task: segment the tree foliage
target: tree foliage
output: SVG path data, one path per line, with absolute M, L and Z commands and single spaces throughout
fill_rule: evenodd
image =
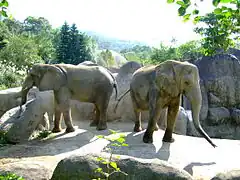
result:
M 61 28 L 59 35 L 59 40 L 56 40 L 57 44 L 58 44 L 56 48 L 57 50 L 57 62 L 60 63 L 62 62 L 76 65 L 84 61 L 94 59 L 94 56 L 92 51 L 94 49 L 91 47 L 93 42 L 89 39 L 91 38 L 87 36 L 83 33 L 78 31 L 76 24 L 72 24 L 70 28 L 66 21 Z
M 212 3 L 215 8 L 213 12 L 207 14 L 202 16 L 198 15 L 200 14 L 196 3 L 194 3 L 190 0 L 177 0 L 179 1 L 171 0 L 167 0 L 168 3 L 175 3 L 179 5 L 178 11 L 178 15 L 182 17 L 184 21 L 189 21 L 193 15 L 193 22 L 198 26 L 194 31 L 202 35 L 203 35 L 203 39 L 202 44 L 204 51 L 204 55 L 212 55 L 218 51 L 216 50 L 222 49 L 226 52 L 230 47 L 234 46 L 237 40 L 240 40 L 240 0 L 212 0 Z M 206 26 L 200 26 L 201 22 Z M 192 9 L 189 7 L 193 7 Z
M 1 16 L 6 17 L 8 17 L 7 10 L 7 9 L 9 5 L 7 0 L 0 0 L 0 19 L 1 17 Z

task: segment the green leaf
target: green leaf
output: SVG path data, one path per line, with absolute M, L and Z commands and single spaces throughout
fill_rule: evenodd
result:
M 123 142 L 122 146 L 128 146 L 128 144 L 124 143 Z
M 117 147 L 119 147 L 122 146 L 116 143 L 112 143 L 111 145 Z
M 183 1 L 185 4 L 189 4 L 190 2 L 190 0 L 183 0 Z
M 116 134 L 118 132 L 111 129 L 109 129 L 110 133 L 112 134 Z
M 119 138 L 115 141 L 119 141 L 117 142 L 121 143 L 125 142 L 125 139 L 120 137 L 121 138 Z
M 215 14 L 221 14 L 222 13 L 222 9 L 220 8 L 216 8 L 214 11 Z
M 121 138 L 125 138 L 127 136 L 124 134 L 120 134 L 119 135 Z
M 216 8 L 220 2 L 220 0 L 213 0 L 212 3 Z
M 96 170 L 95 168 L 95 172 L 102 172 L 102 168 L 97 168 Z
M 180 5 L 181 6 L 185 7 L 186 6 L 184 2 L 182 1 L 177 1 L 176 3 Z
M 188 21 L 190 19 L 190 15 L 192 14 L 187 14 L 183 16 L 184 20 L 184 22 Z
M 9 3 L 7 2 L 9 1 L 3 0 L 1 4 L 2 4 L 2 6 L 8 7 Z
M 110 165 L 115 169 L 119 168 L 117 167 L 117 163 L 115 162 L 110 162 Z
M 2 10 L 1 12 L 0 10 L 0 14 L 5 17 L 8 17 L 7 13 L 5 12 L 7 11 Z
M 167 0 L 167 3 L 174 3 L 175 0 Z
M 104 136 L 102 135 L 97 135 L 97 138 L 101 139 L 99 138 L 104 138 Z
M 232 2 L 232 0 L 220 0 L 221 3 L 228 3 Z
M 181 6 L 178 10 L 179 17 L 180 16 L 181 16 L 185 15 L 186 11 L 186 8 L 182 7 Z
M 193 10 L 192 14 L 196 15 L 199 14 L 199 10 L 195 9 L 196 10 Z
M 200 16 L 196 16 L 193 21 L 194 24 L 197 24 L 201 18 Z

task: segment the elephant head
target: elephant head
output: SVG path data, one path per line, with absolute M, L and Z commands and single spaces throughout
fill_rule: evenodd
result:
M 22 87 L 22 101 L 20 107 L 20 109 L 22 105 L 26 103 L 27 98 L 27 94 L 30 89 L 34 86 L 36 86 L 39 90 L 40 91 L 53 90 L 57 90 L 67 82 L 67 78 L 66 71 L 58 65 L 40 64 L 35 64 L 37 65 L 33 65 L 31 69 L 28 72 L 27 76 L 24 81 Z
M 156 83 L 158 84 L 159 88 L 165 91 L 165 92 L 169 92 L 171 96 L 176 97 L 181 94 L 185 95 L 186 97 L 189 101 L 191 105 L 193 122 L 196 129 L 213 147 L 217 147 L 216 146 L 212 141 L 205 131 L 203 129 L 199 121 L 199 115 L 202 104 L 202 98 L 199 80 L 199 74 L 197 66 L 187 62 L 180 62 L 172 60 L 170 60 L 163 63 L 162 63 L 155 68 L 156 76 Z

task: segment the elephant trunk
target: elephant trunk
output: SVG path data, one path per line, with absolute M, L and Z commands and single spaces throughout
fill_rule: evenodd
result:
M 27 95 L 29 91 L 32 87 L 33 85 L 33 81 L 31 76 L 29 75 L 28 75 L 25 80 L 22 86 L 21 95 L 21 99 L 20 110 L 22 110 L 22 105 L 24 105 L 26 103 L 27 99 Z
M 212 141 L 205 131 L 203 129 L 200 123 L 199 118 L 199 114 L 201 109 L 202 101 L 202 97 L 201 93 L 200 86 L 196 86 L 198 87 L 193 88 L 188 92 L 185 93 L 185 94 L 187 98 L 190 102 L 192 111 L 192 116 L 194 125 L 197 131 L 214 147 L 217 147 Z

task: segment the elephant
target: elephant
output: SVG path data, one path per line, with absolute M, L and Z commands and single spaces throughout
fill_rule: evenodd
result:
M 143 143 L 153 143 L 153 132 L 158 128 L 157 123 L 162 112 L 163 114 L 167 107 L 167 126 L 162 140 L 165 142 L 174 142 L 172 135 L 174 129 L 175 123 L 178 113 L 182 95 L 186 96 L 189 101 L 191 105 L 193 121 L 194 125 L 196 129 L 213 147 L 217 147 L 203 129 L 199 121 L 199 115 L 202 104 L 202 98 L 200 86 L 199 81 L 199 74 L 197 66 L 186 61 L 182 62 L 174 60 L 168 60 L 157 65 L 153 65 L 141 67 L 133 73 L 132 78 L 130 84 L 130 88 L 119 98 L 117 103 L 115 107 L 115 112 L 118 105 L 121 100 L 126 94 L 130 92 L 131 98 L 136 119 L 134 129 L 135 132 L 138 132 L 142 130 L 141 123 L 141 111 L 149 110 L 149 118 L 148 125 L 143 137 Z
M 96 126 L 96 130 L 103 130 L 107 129 L 106 115 L 109 102 L 114 88 L 115 90 L 115 99 L 117 99 L 117 93 L 118 93 L 116 80 L 112 74 L 107 70 L 103 67 L 99 66 L 92 66 L 65 64 L 36 64 L 31 67 L 22 85 L 22 101 L 20 107 L 21 110 L 22 105 L 26 103 L 28 91 L 35 85 L 40 91 L 53 90 L 55 99 L 55 110 L 54 127 L 51 131 L 55 133 L 61 131 L 60 123 L 62 115 L 63 115 L 66 127 L 66 133 L 75 131 L 72 122 L 70 103 L 71 99 L 75 100 L 79 100 L 81 102 L 85 102 L 94 103 L 96 111 L 96 118 L 90 124 L 90 126 Z

